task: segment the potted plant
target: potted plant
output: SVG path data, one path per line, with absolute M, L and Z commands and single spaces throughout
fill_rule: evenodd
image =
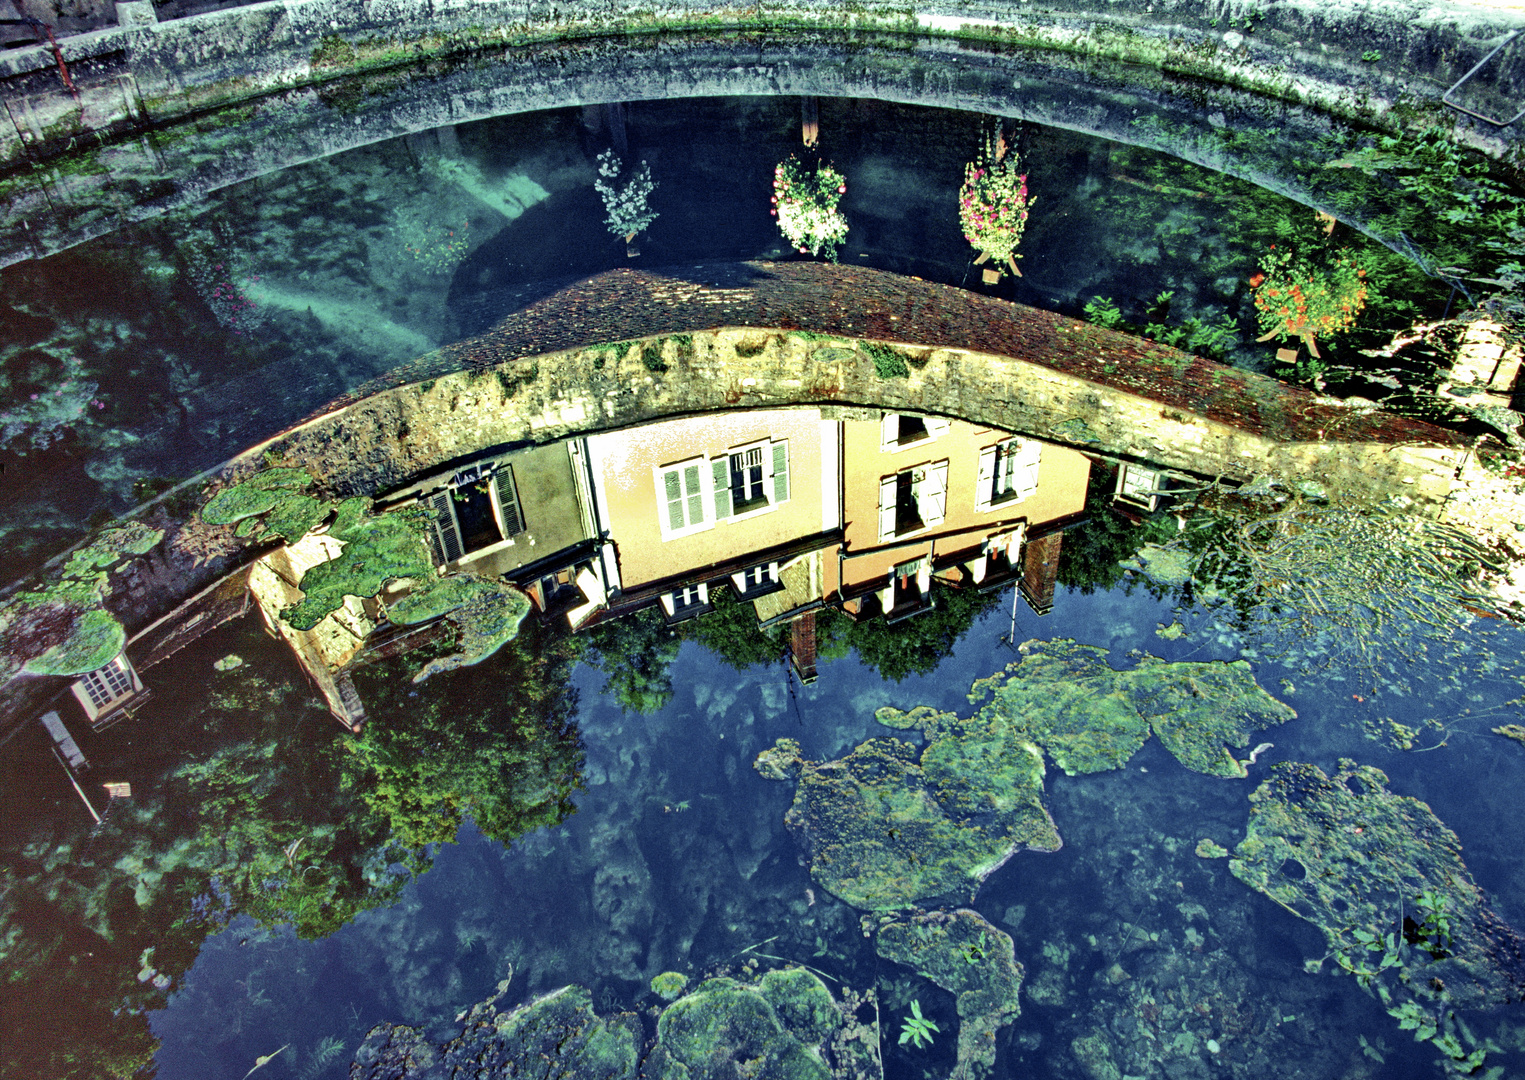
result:
M 1365 272 L 1350 255 L 1337 251 L 1322 265 L 1290 249 L 1273 245 L 1259 263 L 1259 272 L 1249 279 L 1261 329 L 1265 332 L 1256 341 L 1297 338 L 1307 345 L 1313 358 L 1321 358 L 1315 339 L 1348 331 L 1365 305 L 1369 291 Z
M 649 207 L 649 197 L 656 185 L 651 178 L 649 167 L 644 160 L 634 169 L 630 171 L 623 185 L 615 185 L 623 167 L 618 156 L 613 150 L 606 150 L 598 156 L 599 176 L 594 182 L 594 186 L 602 198 L 606 209 L 606 225 L 611 232 L 625 239 L 628 256 L 633 257 L 639 253 L 635 245 L 636 236 L 648 227 L 659 215 Z
M 779 227 L 787 240 L 800 252 L 818 256 L 822 254 L 836 262 L 836 249 L 846 237 L 848 223 L 837 207 L 846 190 L 845 177 L 831 166 L 823 162 L 810 169 L 792 156 L 775 168 L 772 215 L 777 217 Z
M 1022 276 L 1015 260 L 1034 198 L 1029 194 L 1026 174 L 1022 172 L 1020 156 L 1008 147 L 1002 133 L 998 130 L 988 135 L 978 157 L 966 165 L 964 183 L 960 191 L 960 221 L 965 237 L 979 252 L 975 265 L 991 262 L 995 266 L 984 271 L 984 280 L 991 285 L 1000 280 L 1000 270 L 993 268 L 1004 265 L 1018 276 Z

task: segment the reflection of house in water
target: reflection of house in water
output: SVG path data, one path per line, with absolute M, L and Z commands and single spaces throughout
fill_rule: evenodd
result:
M 671 623 L 712 611 L 716 588 L 752 603 L 762 627 L 789 624 L 792 656 L 803 678 L 814 678 L 814 612 L 830 604 L 855 619 L 882 618 L 895 623 L 932 609 L 934 580 L 950 587 L 987 589 L 1015 585 L 1040 614 L 1052 607 L 1061 533 L 1083 510 L 1091 462 L 1078 452 L 958 421 L 840 408 L 751 411 L 698 416 L 460 462 L 379 497 L 378 512 L 419 505 L 428 516 L 427 540 L 438 574 L 471 573 L 507 581 L 527 592 L 541 618 L 571 630 L 656 605 Z M 353 665 L 412 649 L 448 625 L 393 626 L 386 607 L 413 587 L 403 580 L 372 599 L 350 599 L 310 630 L 295 630 L 276 615 L 302 596 L 297 585 L 306 569 L 338 554 L 339 544 L 320 530 L 259 560 L 248 581 L 271 629 L 288 640 L 339 720 L 358 729 L 365 715 L 348 676 Z
M 611 616 L 658 602 L 671 622 L 702 614 L 711 609 L 711 590 L 724 585 L 753 603 L 762 626 L 791 622 L 793 653 L 804 677 L 814 674 L 814 611 L 830 603 L 856 618 L 884 617 L 893 623 L 931 609 L 933 578 L 957 587 L 990 588 L 1018 582 L 1029 603 L 1042 614 L 1052 606 L 1062 530 L 1083 511 L 1090 463 L 1078 452 L 955 421 L 893 413 L 806 409 L 727 414 L 674 421 L 588 439 L 594 494 L 618 556 L 622 590 L 609 601 Z

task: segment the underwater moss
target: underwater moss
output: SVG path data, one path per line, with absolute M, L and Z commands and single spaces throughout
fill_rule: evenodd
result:
M 298 630 L 308 630 L 342 605 L 345 596 L 370 597 L 377 595 L 388 581 L 404 578 L 431 579 L 435 570 L 415 521 L 405 513 L 389 513 L 375 516 L 359 515 L 346 504 L 340 504 L 344 511 L 329 529 L 329 535 L 345 543 L 339 557 L 308 569 L 299 583 L 305 599 L 282 610 L 279 617 Z
M 1020 647 L 1023 656 L 1003 673 L 976 682 L 969 697 L 973 702 L 993 693 L 994 699 L 981 712 L 1001 715 L 1012 725 L 1017 735 L 1041 745 L 1068 775 L 1118 769 L 1139 749 L 1152 731 L 1180 763 L 1193 771 L 1225 777 L 1244 777 L 1247 769 L 1226 747 L 1246 747 L 1257 732 L 1294 718 L 1296 713 L 1257 685 L 1247 661 L 1169 662 L 1144 654 L 1132 670 L 1118 672 L 1105 663 L 1107 651 L 1060 638 L 1050 642 L 1028 641 Z
M 233 524 L 261 515 L 268 515 L 265 524 L 268 531 L 289 541 L 294 541 L 307 533 L 327 516 L 330 508 L 302 492 L 313 480 L 304 470 L 293 468 L 267 468 L 247 480 L 218 492 L 202 507 L 202 520 L 215 525 Z
M 34 674 L 64 676 L 81 675 L 98 669 L 119 655 L 126 644 L 126 633 L 120 623 L 104 609 L 96 608 L 80 615 L 66 640 L 52 647 L 25 665 L 26 670 Z
M 989 1073 L 995 1062 L 997 1030 L 1020 1015 L 1020 990 L 1025 968 L 1015 959 L 1012 939 L 972 910 L 963 909 L 951 912 L 935 912 L 903 918 L 880 926 L 875 948 L 882 957 L 911 968 L 954 995 L 960 1020 L 956 1064 L 949 1080 L 979 1080 Z
M 665 1001 L 671 1001 L 680 995 L 686 988 L 688 984 L 688 977 L 682 973 L 669 971 L 661 973 L 651 979 L 650 984 L 651 990 Z
M 639 1019 L 627 1012 L 604 1020 L 594 1013 L 588 991 L 580 986 L 565 986 L 506 1013 L 499 1013 L 494 1005 L 508 985 L 502 981 L 495 996 L 472 1007 L 462 1018 L 466 1027 L 459 1037 L 436 1050 L 417 1029 L 401 1025 L 382 1024 L 372 1028 L 356 1054 L 350 1075 L 368 1080 L 420 1080 L 427 1075 L 510 1075 L 525 1080 L 551 1080 L 572 1075 L 582 1080 L 635 1080 L 642 1036 Z
M 638 1075 L 647 1080 L 853 1080 L 879 1073 L 872 1037 L 865 1043 L 849 1007 L 838 1003 L 823 982 L 809 971 L 793 968 L 767 972 L 755 986 L 727 978 L 710 979 L 663 1010 L 657 1020 L 657 1037 L 643 1063 L 639 1053 L 645 1040 L 638 1016 L 625 1012 L 603 1020 L 593 1011 L 588 989 L 569 985 L 503 1014 L 495 1007 L 509 983 L 499 982 L 497 994 L 463 1013 L 464 1031 L 442 1047 L 434 1047 L 414 1028 L 386 1023 L 373 1028 L 356 1055 L 351 1080 L 417 1080 L 447 1076 L 504 1076 L 527 1080 L 632 1080 Z M 652 980 L 670 988 L 688 981 L 680 973 L 666 972 Z
M 766 997 L 755 989 L 725 978 L 708 980 L 695 991 L 667 1008 L 658 1020 L 658 1044 L 643 1068 L 643 1076 L 665 1080 L 733 1080 L 740 1075 L 766 1080 L 827 1080 L 832 1075 L 823 1062 L 786 1028 Z
M 870 739 L 840 760 L 816 764 L 801 757 L 797 743 L 784 739 L 758 757 L 754 767 L 767 779 L 797 779 L 796 797 L 784 821 L 806 852 L 814 881 L 851 905 L 872 911 L 907 907 L 915 901 L 973 888 L 1020 848 L 1055 851 L 1062 843 L 1041 800 L 1044 770 L 1039 749 L 1017 737 L 1003 720 L 961 722 L 950 714 L 934 714 L 947 725 L 918 758 L 915 746 L 893 738 Z M 913 715 L 922 720 L 932 710 L 919 710 Z
M 1493 733 L 1515 741 L 1525 745 L 1525 726 L 1511 724 L 1491 729 Z
M 1238 844 L 1229 865 L 1235 877 L 1323 931 L 1333 959 L 1368 985 L 1392 967 L 1410 993 L 1432 998 L 1442 995 L 1452 1007 L 1480 1006 L 1518 999 L 1525 990 L 1525 941 L 1493 912 L 1462 861 L 1459 840 L 1422 801 L 1390 793 L 1383 771 L 1344 759 L 1332 777 L 1311 764 L 1279 763 L 1252 796 L 1246 838 Z M 1420 906 L 1425 898 L 1446 910 L 1449 924 L 1443 941 L 1424 932 Z
M 456 574 L 433 582 L 390 607 L 389 612 L 394 621 L 405 623 L 420 622 L 441 614 L 459 627 L 458 649 L 455 653 L 432 660 L 414 676 L 414 682 L 420 682 L 437 673 L 475 664 L 489 657 L 517 635 L 520 625 L 531 609 L 531 603 L 523 593 L 504 583 L 469 574 Z

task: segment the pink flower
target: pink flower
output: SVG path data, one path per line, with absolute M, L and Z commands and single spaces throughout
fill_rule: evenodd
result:
M 839 194 L 844 193 L 846 189 L 845 184 L 838 186 L 837 190 Z
M 36 393 L 32 393 L 30 396 L 30 400 L 36 401 L 40 396 Z

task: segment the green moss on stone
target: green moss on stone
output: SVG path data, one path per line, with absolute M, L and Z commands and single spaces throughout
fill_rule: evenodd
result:
M 974 684 L 971 701 L 993 693 L 995 699 L 979 714 L 997 713 L 1013 725 L 1018 734 L 1042 746 L 1065 772 L 1071 775 L 1118 769 L 1139 749 L 1152 731 L 1183 766 L 1196 772 L 1228 777 L 1244 777 L 1247 769 L 1226 747 L 1246 747 L 1256 733 L 1294 718 L 1296 713 L 1257 685 L 1247 662 L 1168 662 L 1145 654 L 1131 671 L 1115 671 L 1106 662 L 1107 651 L 1062 639 L 1049 642 L 1031 641 L 1021 645 L 1022 659 L 1008 666 L 1007 671 Z
M 785 1028 L 807 1045 L 816 1044 L 828 1038 L 842 1023 L 842 1017 L 827 987 L 815 974 L 801 968 L 788 968 L 766 972 L 758 982 L 758 990 L 769 1002 Z
M 1229 868 L 1239 880 L 1322 929 L 1332 955 L 1349 971 L 1377 970 L 1382 954 L 1356 935 L 1409 937 L 1410 948 L 1394 947 L 1400 984 L 1423 996 L 1433 996 L 1437 978 L 1449 1005 L 1477 1007 L 1518 999 L 1525 988 L 1525 941 L 1495 915 L 1463 862 L 1459 840 L 1421 801 L 1391 793 L 1383 771 L 1344 760 L 1333 777 L 1311 764 L 1279 763 L 1254 793 L 1246 837 L 1236 848 Z M 1404 913 L 1415 923 L 1421 893 L 1444 898 L 1450 926 L 1444 942 L 1425 939 L 1401 922 Z
M 101 607 L 80 614 L 66 640 L 26 663 L 25 669 L 33 674 L 64 676 L 81 675 L 98 669 L 119 655 L 126 644 L 126 631 L 113 616 Z
M 671 1001 L 681 995 L 688 985 L 688 977 L 682 973 L 669 971 L 661 973 L 651 979 L 650 984 L 651 990 L 665 1001 Z
M 875 946 L 880 956 L 909 967 L 954 995 L 960 1021 L 956 1064 L 949 1080 L 978 1080 L 988 1074 L 995 1063 L 995 1033 L 1021 1013 L 1019 993 L 1024 973 L 1023 966 L 1015 960 L 1012 939 L 972 910 L 960 910 L 911 916 L 880 926 Z
M 855 907 L 873 910 L 893 909 L 958 890 L 972 889 L 1018 849 L 1056 850 L 1061 842 L 1041 800 L 1044 769 L 1038 748 L 1016 736 L 1010 724 L 998 717 L 962 722 L 950 714 L 934 714 L 941 727 L 919 759 L 915 747 L 894 738 L 869 739 L 841 760 L 817 764 L 802 758 L 793 740 L 781 740 L 754 763 L 765 778 L 796 778 L 798 787 L 786 823 L 808 853 L 812 877 L 822 886 Z

